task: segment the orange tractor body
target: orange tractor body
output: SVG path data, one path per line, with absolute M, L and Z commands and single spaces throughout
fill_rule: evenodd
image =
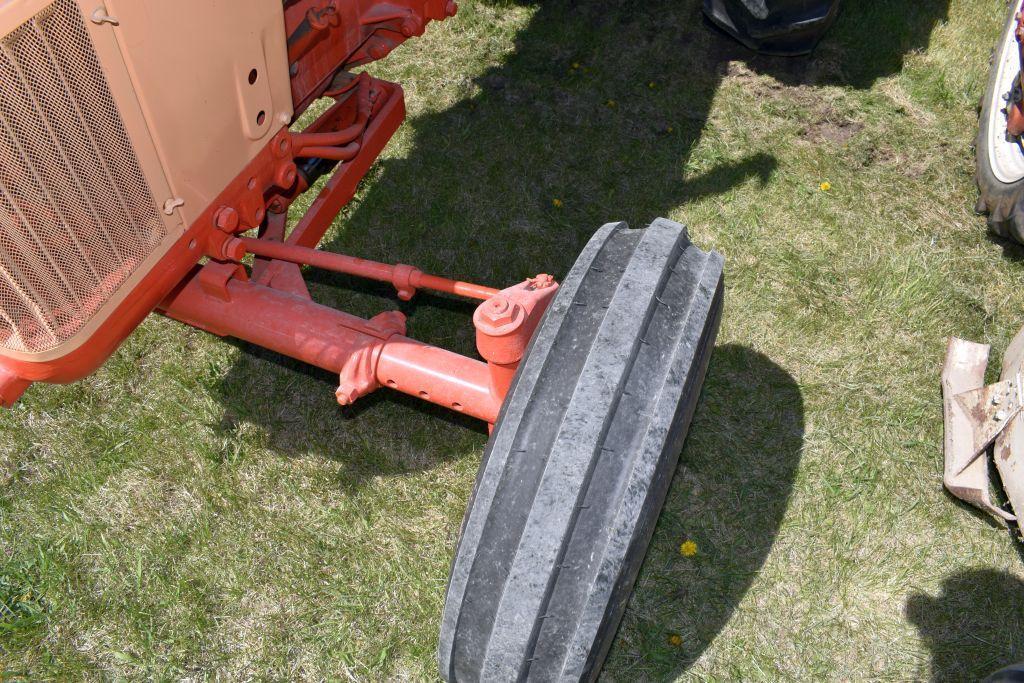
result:
M 0 403 L 9 407 L 35 382 L 70 383 L 94 371 L 141 322 L 154 311 L 212 333 L 241 339 L 337 374 L 336 400 L 344 406 L 383 386 L 485 421 L 492 432 L 453 565 L 438 649 L 441 672 L 448 680 L 593 679 L 613 637 L 668 488 L 703 382 L 722 309 L 722 258 L 693 246 L 683 225 L 658 218 L 644 231 L 611 222 L 596 232 L 561 285 L 544 273 L 512 285 L 488 286 L 428 274 L 410 265 L 381 263 L 315 249 L 406 114 L 401 86 L 352 71 L 458 11 L 453 0 L 17 0 L 0 3 L 0 319 Z M 407 335 L 405 315 L 394 309 L 366 319 L 314 303 L 303 279 L 304 265 L 390 283 L 403 301 L 423 288 L 478 301 L 473 317 L 479 359 L 415 341 Z M 316 184 L 316 198 L 289 229 L 289 207 Z M 322 113 L 301 131 L 293 129 L 303 112 L 320 98 L 330 98 Z

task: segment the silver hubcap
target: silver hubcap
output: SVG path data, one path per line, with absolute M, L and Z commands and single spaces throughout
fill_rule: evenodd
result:
M 1015 183 L 1024 177 L 1024 149 L 1018 139 L 1010 137 L 1006 131 L 1007 117 L 1005 112 L 1008 98 L 1021 69 L 1018 45 L 1014 33 L 1016 22 L 1011 20 L 1000 42 L 996 55 L 996 86 L 992 94 L 992 101 L 987 103 L 988 154 L 990 167 L 997 179 L 1004 183 Z M 1014 15 L 1021 10 L 1021 6 L 1024 0 L 1017 0 Z

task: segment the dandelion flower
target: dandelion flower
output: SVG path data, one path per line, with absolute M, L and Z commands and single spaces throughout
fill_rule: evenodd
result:
M 682 555 L 687 557 L 691 557 L 697 554 L 697 545 L 693 540 L 688 540 L 680 545 L 679 550 Z
M 653 81 L 652 81 L 648 83 L 648 85 L 649 89 L 653 89 L 656 87 L 656 83 Z
M 680 647 L 683 641 L 680 635 L 676 634 L 671 634 L 668 639 L 669 644 L 674 647 Z
M 615 108 L 617 104 L 615 100 L 611 99 L 607 100 L 606 105 L 610 108 Z
M 673 132 L 673 128 L 672 126 L 668 126 L 666 129 L 666 130 L 668 133 L 672 133 Z
M 580 67 L 580 63 L 578 62 L 573 62 L 572 65 L 571 64 L 573 70 L 579 69 Z
M 556 208 L 561 208 L 563 205 L 562 199 L 554 198 L 552 201 L 553 206 Z
M 830 191 L 831 187 L 831 184 L 827 181 L 825 181 L 820 183 L 819 187 L 821 191 L 826 192 Z

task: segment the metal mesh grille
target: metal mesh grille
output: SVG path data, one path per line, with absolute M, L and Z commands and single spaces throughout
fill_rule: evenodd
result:
M 112 96 L 75 0 L 57 0 L 0 40 L 0 295 L 0 348 L 25 352 L 41 352 L 55 348 L 76 334 L 166 236 L 166 232 Z

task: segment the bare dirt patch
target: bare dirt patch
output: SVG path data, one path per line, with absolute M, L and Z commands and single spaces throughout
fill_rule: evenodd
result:
M 852 121 L 843 121 L 823 120 L 808 125 L 801 134 L 804 139 L 816 143 L 827 143 L 839 145 L 845 144 L 857 135 L 864 128 L 863 124 Z

